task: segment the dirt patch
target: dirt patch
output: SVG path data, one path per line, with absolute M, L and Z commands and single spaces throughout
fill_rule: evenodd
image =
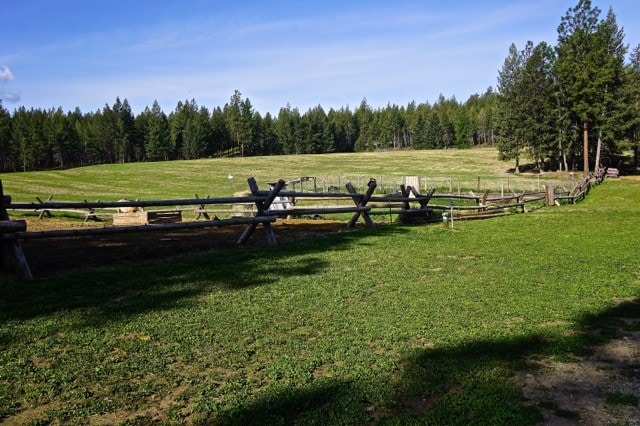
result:
M 113 266 L 145 260 L 162 259 L 184 254 L 261 246 L 268 245 L 261 225 L 245 244 L 240 246 L 236 243 L 247 225 L 236 225 L 219 228 L 209 228 L 76 237 L 23 240 L 21 244 L 33 274 L 37 278 L 60 272 L 100 267 Z M 330 233 L 349 231 L 345 223 L 325 220 L 304 220 L 297 219 L 277 221 L 273 226 L 278 243 L 283 243 Z M 41 219 L 27 218 L 27 231 L 39 231 L 112 226 L 106 222 L 81 222 L 50 218 Z
M 610 340 L 605 344 L 593 347 L 593 353 L 588 356 L 577 357 L 571 362 L 560 362 L 549 358 L 532 361 L 540 368 L 536 371 L 523 373 L 515 379 L 523 385 L 523 391 L 529 403 L 540 410 L 544 418 L 544 424 L 562 425 L 581 424 L 603 425 L 610 424 L 640 425 L 640 331 L 629 330 L 629 327 L 619 326 L 607 331 L 614 332 L 616 337 Z M 635 325 L 640 318 L 617 318 L 622 322 Z M 592 333 L 599 334 L 601 330 L 593 328 Z

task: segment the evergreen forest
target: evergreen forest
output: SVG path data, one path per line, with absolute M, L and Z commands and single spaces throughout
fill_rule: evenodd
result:
M 236 90 L 225 105 L 211 108 L 197 104 L 195 99 L 182 101 L 167 115 L 156 102 L 135 116 L 127 99 L 116 98 L 114 103 L 94 112 L 83 113 L 79 108 L 66 112 L 60 108 L 40 109 L 17 108 L 11 113 L 0 101 L 0 172 L 66 168 L 104 163 L 154 161 L 216 157 L 347 152 L 401 149 L 432 149 L 465 148 L 481 145 L 497 146 L 503 160 L 513 160 L 515 169 L 519 171 L 521 158 L 533 159 L 537 169 L 592 171 L 597 165 L 617 166 L 623 153 L 633 150 L 637 167 L 640 141 L 640 44 L 631 50 L 611 8 L 605 15 L 588 0 L 580 0 L 559 20 L 557 45 L 528 42 L 520 48 L 512 44 L 497 77 L 498 84 L 462 102 L 442 95 L 433 103 L 412 101 L 405 105 L 390 104 L 382 108 L 372 108 L 364 98 L 356 108 L 325 109 L 320 105 L 303 112 L 289 105 L 281 107 L 276 117 L 256 111 L 249 99 Z

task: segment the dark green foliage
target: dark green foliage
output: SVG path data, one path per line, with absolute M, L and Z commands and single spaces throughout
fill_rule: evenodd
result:
M 624 133 L 625 121 L 622 113 L 624 109 L 621 94 L 623 87 L 623 66 L 626 47 L 623 43 L 624 35 L 617 25 L 615 14 L 610 9 L 605 20 L 600 20 L 600 10 L 596 7 L 592 7 L 590 0 L 580 0 L 578 4 L 564 16 L 558 29 L 557 60 L 553 71 L 558 83 L 559 106 L 579 136 L 586 127 L 589 137 L 587 145 L 588 158 L 583 158 L 583 162 L 586 167 L 590 159 L 595 157 L 597 140 L 603 142 L 608 151 L 614 154 L 618 153 L 616 144 Z M 578 152 L 584 154 L 584 149 Z
M 325 110 L 319 105 L 302 114 L 299 110 L 288 105 L 280 110 L 276 119 L 268 113 L 263 117 L 254 109 L 250 101 L 236 91 L 227 104 L 209 111 L 206 107 L 198 105 L 194 99 L 179 102 L 174 110 L 167 116 L 156 102 L 134 117 L 127 100 L 116 99 L 114 105 L 105 105 L 102 110 L 84 115 L 77 109 L 65 115 L 60 109 L 48 111 L 17 109 L 13 115 L 1 108 L 0 123 L 0 159 L 3 170 L 32 170 L 70 167 L 89 164 L 140 161 L 159 161 L 227 156 L 250 156 L 288 154 L 309 154 L 397 149 L 437 149 L 455 147 L 467 147 L 480 144 L 492 145 L 495 132 L 495 96 L 491 89 L 485 94 L 472 96 L 465 105 L 441 95 L 435 105 L 410 103 L 406 107 L 393 104 L 374 110 L 365 99 L 354 113 L 348 108 Z
M 498 76 L 497 93 L 491 87 L 483 95 L 473 94 L 465 103 L 440 95 L 434 104 L 410 102 L 405 106 L 393 104 L 375 109 L 364 99 L 354 111 L 347 108 L 326 110 L 320 105 L 302 112 L 288 104 L 279 110 L 277 117 L 255 111 L 252 102 L 236 90 L 227 104 L 210 109 L 197 105 L 195 100 L 180 102 L 167 117 L 157 103 L 134 117 L 126 98 L 93 113 L 82 114 L 78 109 L 66 114 L 60 109 L 43 110 L 19 108 L 11 114 L 0 104 L 0 171 L 34 170 L 103 163 L 189 159 L 223 156 L 247 156 L 324 153 L 400 149 L 443 149 L 497 144 L 502 159 L 515 161 L 516 170 L 523 155 L 530 157 L 540 165 L 550 163 L 565 169 L 577 169 L 581 158 L 607 166 L 616 165 L 622 151 L 631 147 L 635 150 L 637 165 L 640 137 L 640 46 L 632 52 L 629 65 L 624 63 L 627 47 L 612 8 L 602 20 L 601 11 L 588 0 L 581 0 L 559 21 L 557 46 L 529 41 L 521 52 L 513 44 Z M 588 127 L 587 156 L 583 154 L 583 129 Z
M 615 15 L 611 9 L 604 20 L 600 20 L 600 9 L 591 6 L 590 0 L 580 0 L 575 7 L 567 11 L 558 28 L 558 44 L 555 49 L 543 42 L 535 46 L 530 41 L 520 53 L 513 44 L 499 74 L 499 99 L 498 110 L 500 134 L 499 147 L 503 159 L 516 159 L 516 170 L 520 155 L 525 151 L 539 162 L 549 159 L 565 168 L 577 168 L 578 159 L 582 158 L 584 167 L 593 169 L 588 162 L 613 166 L 624 147 L 623 139 L 633 125 L 633 74 L 624 71 L 624 57 L 626 50 L 623 31 L 618 27 Z M 588 139 L 584 142 L 583 132 L 586 128 Z

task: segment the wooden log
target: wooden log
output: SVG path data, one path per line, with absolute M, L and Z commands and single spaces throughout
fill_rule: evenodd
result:
M 478 211 L 478 206 L 455 206 L 430 204 L 429 208 L 436 210 L 449 210 L 454 209 L 452 210 L 469 211 Z M 513 204 L 499 205 L 494 205 L 486 206 L 484 210 L 502 210 L 513 207 L 521 207 L 520 203 L 511 203 Z
M 269 194 L 265 197 L 255 201 L 258 216 L 262 216 L 264 214 L 268 214 L 268 209 L 271 204 L 279 194 L 286 184 L 284 180 L 280 179 L 274 186 Z M 278 244 L 270 222 L 263 222 L 263 227 L 265 231 L 265 236 L 269 246 L 274 246 Z M 257 227 L 258 222 L 254 222 L 249 224 L 238 241 L 238 245 L 246 242 L 253 233 Z M 255 197 L 259 193 L 259 189 L 257 183 L 253 177 L 248 179 L 248 183 L 251 192 Z
M 210 217 L 208 213 L 205 209 L 205 208 L 204 204 L 201 204 L 196 208 L 195 213 L 197 214 L 195 218 L 197 221 L 202 215 L 206 220 L 210 220 Z M 195 194 L 195 198 L 199 200 L 198 194 Z M 207 194 L 207 199 L 211 198 Z
M 434 198 L 453 199 L 466 200 L 470 200 L 477 201 L 479 197 L 479 196 L 475 195 L 472 191 L 470 191 L 472 195 L 452 194 L 451 193 L 447 194 L 435 194 L 431 197 Z
M 22 232 L 26 231 L 27 225 L 25 220 L 0 220 L 0 234 L 18 232 Z
M 413 197 L 408 197 L 392 195 L 372 195 L 369 201 L 372 202 L 400 203 L 414 203 L 424 201 L 428 202 L 432 198 L 425 195 L 421 195 Z
M 28 263 L 21 246 L 18 240 L 13 239 L 7 240 L 2 240 L 0 247 L 0 254 L 2 263 L 2 267 L 6 270 L 12 270 L 16 272 L 21 279 L 28 281 L 33 281 L 33 276 L 30 270 Z M 0 179 L 0 221 L 10 221 L 4 201 L 6 200 L 4 195 L 2 182 Z M 13 236 L 18 234 L 18 232 L 11 232 L 13 233 L 0 235 L 5 236 L 9 235 Z M 24 224 L 26 230 L 26 221 Z
M 403 184 L 400 185 L 400 190 L 403 197 L 407 200 L 411 199 L 410 195 L 410 191 L 411 187 L 408 188 Z M 409 201 L 405 201 L 403 204 L 402 208 L 408 211 L 411 207 Z
M 227 197 L 204 199 L 184 199 L 137 201 L 109 202 L 98 201 L 94 202 L 53 202 L 33 203 L 12 203 L 6 207 L 11 209 L 20 210 L 62 209 L 87 209 L 91 208 L 98 209 L 103 209 L 123 207 L 144 207 L 182 206 L 201 205 L 252 203 L 259 201 L 264 201 L 265 197 L 261 196 L 248 196 L 244 197 Z
M 425 196 L 422 196 L 415 188 L 411 187 L 410 189 L 414 197 L 413 198 L 417 200 L 419 202 L 420 206 L 421 209 L 425 209 L 427 207 L 428 203 L 434 194 L 436 190 L 437 189 L 433 186 Z
M 356 195 L 356 191 L 351 183 L 347 183 L 347 188 L 350 193 L 354 194 L 353 199 L 354 203 L 359 207 L 364 207 L 369 201 L 377 185 L 375 179 L 371 179 L 368 183 L 368 188 L 364 195 Z M 356 226 L 355 225 L 359 217 L 362 216 L 365 221 L 366 226 L 370 227 L 374 226 L 373 222 L 367 212 L 356 212 L 352 217 L 349 223 L 348 222 L 348 227 L 352 228 Z
M 213 227 L 221 227 L 235 225 L 241 225 L 253 223 L 269 223 L 273 222 L 277 219 L 272 216 L 259 216 L 248 218 L 232 218 L 208 221 L 169 223 L 170 224 L 155 224 L 132 226 L 93 228 L 82 228 L 65 230 L 35 231 L 19 232 L 11 234 L 6 234 L 2 236 L 4 240 L 19 240 L 51 238 L 59 238 L 89 236 L 133 233 L 146 232 L 158 232 L 188 229 L 195 229 Z
M 546 193 L 545 202 L 546 206 L 551 206 L 555 205 L 555 199 L 556 201 L 555 192 L 555 188 L 551 185 L 550 185 L 546 187 Z
M 297 208 L 282 210 L 266 211 L 263 215 L 284 216 L 297 216 L 312 215 L 335 214 L 347 213 L 368 212 L 372 209 L 370 206 L 354 206 L 350 207 L 321 207 Z
M 480 201 L 479 201 L 481 205 L 486 205 L 488 196 L 489 194 L 489 189 L 486 189 L 482 196 L 481 197 Z M 478 179 L 478 184 L 480 181 L 478 177 Z
M 315 192 L 311 193 L 307 192 L 289 191 L 281 191 L 279 194 L 280 197 L 293 198 L 326 198 L 343 199 L 347 199 L 352 198 L 352 194 L 348 193 L 326 192 Z M 267 196 L 271 191 L 259 190 L 257 194 L 259 196 Z
M 522 205 L 522 213 L 526 213 L 526 205 L 524 201 L 526 194 L 526 190 L 524 190 L 521 195 L 518 196 L 517 201 L 518 203 Z
M 43 210 L 38 209 L 37 211 L 39 211 L 39 219 L 43 219 L 45 217 L 51 217 L 52 215 L 49 209 L 41 209 Z M 41 204 L 43 204 L 43 201 L 37 196 L 36 195 L 36 200 Z M 51 195 L 47 198 L 47 202 L 52 201 L 50 200 L 54 197 Z
M 7 257 L 11 260 L 10 270 L 11 268 L 22 280 L 29 281 L 33 281 L 33 276 L 21 246 L 18 241 L 14 240 L 10 240 L 5 242 L 5 249 L 7 253 Z

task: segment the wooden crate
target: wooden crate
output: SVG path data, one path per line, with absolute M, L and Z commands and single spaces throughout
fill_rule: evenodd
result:
M 148 222 L 148 211 L 139 211 L 139 212 L 129 213 L 119 213 L 113 214 L 113 222 L 114 226 L 121 226 L 142 225 L 146 225 Z
M 152 224 L 175 223 L 182 221 L 182 215 L 180 210 L 159 210 L 153 211 L 140 211 L 132 213 L 117 213 L 113 215 L 113 224 L 116 226 L 122 226 L 143 225 Z

